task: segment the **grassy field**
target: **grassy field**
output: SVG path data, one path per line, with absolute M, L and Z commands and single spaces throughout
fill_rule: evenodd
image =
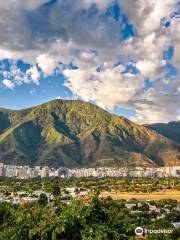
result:
M 180 191 L 165 191 L 163 192 L 144 193 L 137 193 L 133 192 L 129 193 L 125 192 L 102 192 L 100 196 L 104 198 L 110 196 L 111 198 L 115 200 L 122 199 L 129 200 L 133 198 L 134 198 L 141 201 L 152 200 L 170 199 L 173 199 L 178 201 L 179 203 L 180 201 Z

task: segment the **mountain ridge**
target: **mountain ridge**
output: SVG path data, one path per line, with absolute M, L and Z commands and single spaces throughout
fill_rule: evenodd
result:
M 144 125 L 148 128 L 153 130 L 170 139 L 173 141 L 174 141 L 180 144 L 180 121 L 172 121 L 168 123 L 160 123 L 148 124 Z
M 180 163 L 180 145 L 145 127 L 137 124 L 123 117 L 111 114 L 104 110 L 92 104 L 83 102 L 78 100 L 55 100 L 33 107 L 21 110 L 0 109 L 0 161 L 11 164 L 61 166 L 75 167 L 82 166 L 160 166 Z

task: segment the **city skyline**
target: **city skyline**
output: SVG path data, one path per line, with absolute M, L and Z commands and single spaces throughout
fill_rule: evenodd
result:
M 63 166 L 56 167 L 44 166 L 31 166 L 11 165 L 0 163 L 0 177 L 16 178 L 23 179 L 28 179 L 41 177 L 42 178 L 58 177 L 61 178 L 80 178 L 84 177 L 85 178 L 92 177 L 96 178 L 111 177 L 157 177 L 161 178 L 168 177 L 180 177 L 180 166 L 173 166 L 155 167 L 113 167 L 91 167 L 93 166 L 85 167 L 81 167 L 71 168 Z

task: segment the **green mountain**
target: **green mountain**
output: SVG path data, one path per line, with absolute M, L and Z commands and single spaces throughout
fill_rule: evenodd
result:
M 167 123 L 156 123 L 158 124 L 147 125 L 148 128 L 153 130 L 174 141 L 180 144 L 180 121 L 175 121 L 177 122 L 170 122 L 166 124 Z
M 81 166 L 160 166 L 176 164 L 180 163 L 180 145 L 143 126 L 138 125 L 122 117 L 116 116 L 109 113 L 98 107 L 91 104 L 73 100 L 56 100 L 39 106 L 28 109 L 17 111 L 12 110 L 0 109 L 0 161 L 7 164 L 26 165 L 24 164 L 33 165 L 66 166 L 70 167 Z

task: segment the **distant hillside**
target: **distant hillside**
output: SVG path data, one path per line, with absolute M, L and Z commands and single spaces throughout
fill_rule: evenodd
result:
M 161 134 L 178 143 L 180 143 L 180 121 L 176 121 L 178 122 L 171 122 L 166 124 L 164 123 L 160 123 L 149 125 L 147 125 L 148 128 L 156 131 Z
M 64 166 L 70 167 L 81 166 L 159 166 L 176 164 L 180 163 L 180 146 L 170 140 L 143 126 L 138 125 L 122 117 L 116 116 L 109 113 L 98 107 L 91 104 L 73 100 L 57 100 L 29 109 L 18 111 L 0 109 L 0 162 L 11 164 L 35 165 Z

